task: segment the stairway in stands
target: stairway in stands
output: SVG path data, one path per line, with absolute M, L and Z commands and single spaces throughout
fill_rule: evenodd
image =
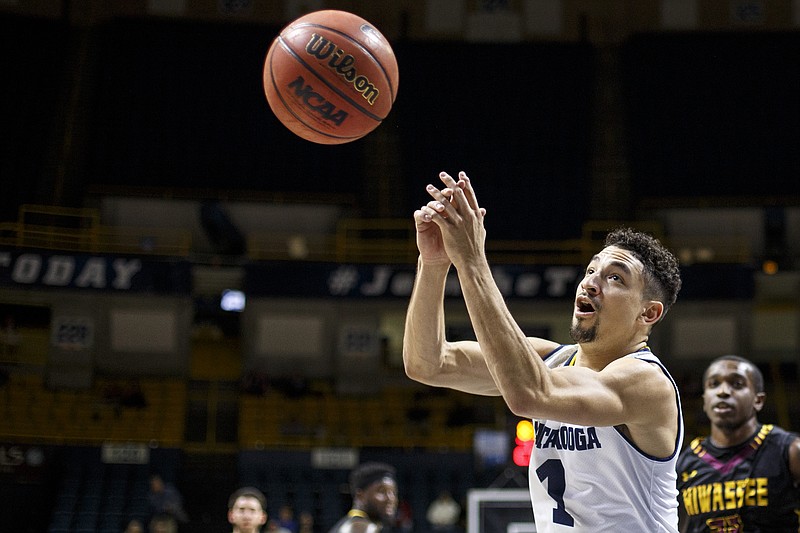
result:
M 238 488 L 237 458 L 235 453 L 218 453 L 186 452 L 179 473 L 179 487 L 183 495 L 185 506 L 191 522 L 182 526 L 180 531 L 225 531 L 230 529 L 227 519 L 227 501 L 230 494 Z

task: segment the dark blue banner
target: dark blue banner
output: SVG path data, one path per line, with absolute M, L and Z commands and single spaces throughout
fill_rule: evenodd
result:
M 245 293 L 254 296 L 328 298 L 409 298 L 415 278 L 416 265 L 377 265 L 297 262 L 285 263 L 251 264 L 246 268 Z M 577 285 L 583 275 L 584 267 L 569 265 L 553 266 L 531 265 L 499 265 L 492 268 L 493 276 L 505 298 L 548 299 L 572 299 Z M 751 299 L 755 293 L 754 270 L 747 265 L 702 265 L 682 268 L 683 287 L 678 300 L 697 299 Z M 461 293 L 456 271 L 452 268 L 446 286 L 446 297 L 459 297 Z
M 186 261 L 155 261 L 135 256 L 103 256 L 34 252 L 0 251 L 0 285 L 18 287 L 61 288 L 129 292 L 150 292 L 168 294 L 188 294 L 191 290 L 190 264 Z
M 191 290 L 191 264 L 187 261 L 158 261 L 136 256 L 101 256 L 34 252 L 0 251 L 0 286 L 77 289 L 126 292 L 150 292 L 164 294 L 189 294 Z M 409 298 L 412 291 L 417 265 L 397 264 L 352 264 L 301 262 L 252 263 L 245 267 L 244 292 L 252 296 L 327 298 Z M 572 265 L 499 265 L 492 268 L 492 273 L 504 297 L 532 299 L 572 299 L 577 285 L 583 274 L 583 267 Z M 754 269 L 745 265 L 694 265 L 682 268 L 683 286 L 679 299 L 751 299 L 755 292 Z M 461 292 L 456 271 L 451 269 L 445 290 L 447 297 L 461 297 Z
M 416 273 L 416 265 L 366 265 L 326 263 L 271 263 L 249 266 L 246 271 L 244 291 L 251 295 L 287 297 L 382 298 L 399 298 L 406 299 L 410 296 Z M 576 284 L 584 269 L 576 266 L 516 266 L 504 265 L 492 268 L 495 279 L 504 295 L 509 298 L 542 298 L 547 299 L 572 298 Z M 461 293 L 455 269 L 449 275 L 445 292 L 448 297 L 459 297 Z

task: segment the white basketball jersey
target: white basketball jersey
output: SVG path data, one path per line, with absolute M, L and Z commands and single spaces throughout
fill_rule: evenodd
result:
M 529 482 L 534 511 L 537 533 L 577 532 L 582 531 L 618 533 L 663 532 L 677 532 L 678 516 L 677 511 L 676 462 L 683 436 L 683 422 L 677 385 L 661 363 L 649 350 L 645 349 L 627 356 L 658 364 L 673 384 L 679 416 L 677 437 L 673 452 L 668 458 L 655 458 L 644 453 L 614 427 L 581 426 L 548 420 L 534 420 L 535 440 L 530 463 Z M 551 367 L 570 365 L 576 353 L 576 345 L 560 346 L 544 360 Z

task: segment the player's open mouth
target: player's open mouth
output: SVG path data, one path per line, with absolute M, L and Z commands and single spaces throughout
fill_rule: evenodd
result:
M 577 297 L 575 305 L 575 311 L 576 315 L 586 316 L 591 314 L 595 312 L 595 308 L 589 299 L 585 297 Z
M 728 412 L 733 411 L 733 406 L 727 403 L 722 402 L 715 404 L 713 407 L 713 411 L 716 412 Z

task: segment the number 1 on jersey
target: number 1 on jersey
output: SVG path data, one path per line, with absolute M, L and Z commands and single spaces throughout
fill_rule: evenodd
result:
M 551 498 L 556 502 L 556 506 L 553 510 L 553 522 L 559 524 L 571 527 L 574 527 L 574 518 L 565 510 L 564 495 L 566 488 L 565 473 L 564 468 L 560 460 L 554 459 L 548 459 L 535 470 L 539 479 L 544 485 L 544 480 L 547 479 L 547 491 Z

